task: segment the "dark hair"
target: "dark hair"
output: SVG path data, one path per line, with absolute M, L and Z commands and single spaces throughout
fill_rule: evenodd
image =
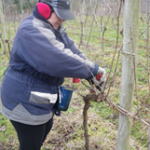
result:
M 55 12 L 54 11 L 53 7 L 51 6 L 49 6 L 51 10 L 51 13 Z

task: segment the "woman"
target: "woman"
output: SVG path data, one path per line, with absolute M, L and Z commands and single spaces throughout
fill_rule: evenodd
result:
M 67 0 L 44 0 L 37 4 L 32 15 L 23 20 L 20 25 L 16 34 L 10 56 L 9 67 L 4 76 L 1 87 L 2 114 L 10 120 L 15 129 L 16 129 L 20 145 L 19 150 L 40 150 L 41 146 L 52 127 L 53 123 L 53 116 L 55 111 L 54 106 L 57 100 L 58 94 L 58 87 L 64 82 L 64 77 L 81 78 L 94 81 L 97 86 L 105 82 L 105 70 L 97 65 L 85 59 L 84 55 L 80 51 L 74 44 L 74 43 L 67 35 L 61 23 L 67 20 L 75 19 L 70 10 L 70 2 Z M 91 75 L 91 71 L 95 77 L 98 73 L 103 75 L 100 81 L 95 82 L 95 78 Z

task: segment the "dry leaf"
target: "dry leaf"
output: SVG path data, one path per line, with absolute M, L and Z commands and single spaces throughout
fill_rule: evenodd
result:
M 6 126 L 4 125 L 0 128 L 0 132 L 1 130 L 2 132 L 6 130 Z

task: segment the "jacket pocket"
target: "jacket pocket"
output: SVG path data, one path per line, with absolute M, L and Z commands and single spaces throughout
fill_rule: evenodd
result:
M 29 101 L 37 104 L 55 104 L 58 96 L 57 94 L 43 93 L 44 92 L 31 91 L 30 94 Z

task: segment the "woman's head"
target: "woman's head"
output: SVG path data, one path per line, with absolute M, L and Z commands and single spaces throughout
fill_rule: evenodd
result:
M 70 10 L 70 4 L 69 0 L 40 0 L 40 3 L 37 4 L 37 8 L 39 13 L 53 25 L 54 29 L 58 29 L 61 24 L 66 20 L 70 20 L 74 19 L 74 17 Z
M 52 8 L 58 17 L 63 20 L 73 20 L 74 18 L 74 17 L 70 10 L 70 4 L 69 0 L 40 0 L 41 3 L 45 3 L 46 4 L 50 7 L 52 7 Z

